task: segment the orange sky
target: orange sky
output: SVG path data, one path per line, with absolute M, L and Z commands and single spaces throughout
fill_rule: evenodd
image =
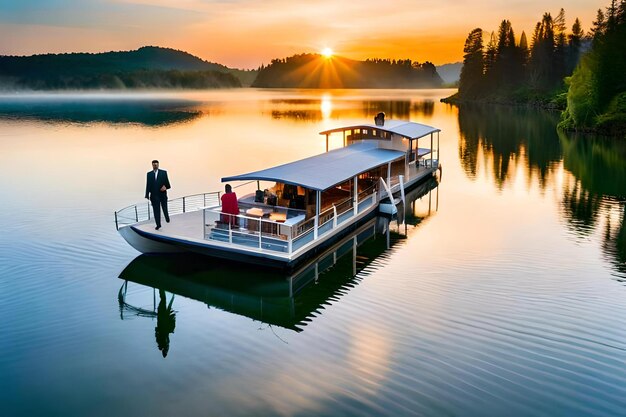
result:
M 565 7 L 567 27 L 571 28 L 574 18 L 579 17 L 587 31 L 598 9 L 608 6 L 609 0 L 570 0 L 565 4 L 551 0 L 468 1 L 434 0 L 364 0 L 348 2 L 333 0 L 310 1 L 261 0 L 26 0 L 0 3 L 0 54 L 26 55 L 51 52 L 96 52 L 133 49 L 147 45 L 157 45 L 184 50 L 210 61 L 241 68 L 254 68 L 275 58 L 303 52 L 318 52 L 324 47 L 331 47 L 337 54 L 355 59 L 378 58 L 408 58 L 422 62 L 428 60 L 438 65 L 461 60 L 464 40 L 470 30 L 478 26 L 487 31 L 496 30 L 501 20 L 508 17 L 518 37 L 523 29 L 530 36 L 534 25 L 546 11 L 556 15 L 561 7 Z

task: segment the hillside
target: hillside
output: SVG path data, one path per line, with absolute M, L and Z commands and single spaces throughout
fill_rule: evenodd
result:
M 438 73 L 442 79 L 446 84 L 451 85 L 455 84 L 459 82 L 460 78 L 461 69 L 463 64 L 461 61 L 456 63 L 451 63 L 442 65 L 436 67 Z
M 237 72 L 219 64 L 205 61 L 186 52 L 172 49 L 148 46 L 132 51 L 97 53 L 44 54 L 24 57 L 12 56 L 0 56 L 0 86 L 4 88 L 45 90 L 52 89 L 162 88 L 204 88 L 241 87 L 241 81 L 231 72 Z
M 378 59 L 362 61 L 358 61 L 336 56 L 329 58 L 316 54 L 301 54 L 282 59 L 275 59 L 266 67 L 261 67 L 252 87 L 269 88 L 417 88 L 440 87 L 443 82 L 432 63 L 426 62 L 422 64 L 408 60 L 388 60 Z

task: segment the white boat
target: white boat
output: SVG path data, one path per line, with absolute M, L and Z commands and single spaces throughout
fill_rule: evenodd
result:
M 171 222 L 156 231 L 152 220 L 150 204 L 132 205 L 115 213 L 116 228 L 129 244 L 142 253 L 194 252 L 214 257 L 281 268 L 292 269 L 325 249 L 379 212 L 394 213 L 396 205 L 404 198 L 406 190 L 433 176 L 439 167 L 439 129 L 419 123 L 391 120 L 385 120 L 378 115 L 374 124 L 344 126 L 321 132 L 326 138 L 326 152 L 312 157 L 254 172 L 224 177 L 222 181 L 250 188 L 252 192 L 238 199 L 239 215 L 222 213 L 220 192 L 205 193 L 179 198 L 169 202 Z M 330 135 L 343 135 L 343 146 L 332 150 L 328 149 Z

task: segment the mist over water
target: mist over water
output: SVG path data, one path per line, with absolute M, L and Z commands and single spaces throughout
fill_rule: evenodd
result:
M 451 90 L 241 90 L 140 94 L 0 95 L 0 166 L 9 180 L 4 184 L 0 231 L 0 394 L 3 415 L 233 415 L 399 415 L 616 416 L 626 411 L 626 146 L 618 142 L 561 134 L 554 129 L 558 115 L 506 107 L 451 107 L 438 101 Z M 143 200 L 145 175 L 152 159 L 159 159 L 172 184 L 170 198 L 222 189 L 220 178 L 304 158 L 325 151 L 325 138 L 317 133 L 336 126 L 368 122 L 381 110 L 391 119 L 408 119 L 440 128 L 442 177 L 410 196 L 404 224 L 373 220 L 310 268 L 291 276 L 194 257 L 141 257 L 115 231 L 113 211 Z M 343 139 L 331 137 L 331 147 L 340 146 Z

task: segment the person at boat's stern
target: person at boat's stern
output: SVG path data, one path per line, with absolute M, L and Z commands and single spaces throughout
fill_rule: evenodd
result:
M 171 188 L 168 177 L 167 171 L 159 169 L 159 160 L 152 160 L 152 166 L 153 170 L 148 172 L 147 175 L 145 198 L 150 200 L 153 208 L 155 223 L 156 221 L 156 230 L 161 229 L 161 207 L 166 221 L 166 222 L 170 222 L 167 204 L 167 189 Z

